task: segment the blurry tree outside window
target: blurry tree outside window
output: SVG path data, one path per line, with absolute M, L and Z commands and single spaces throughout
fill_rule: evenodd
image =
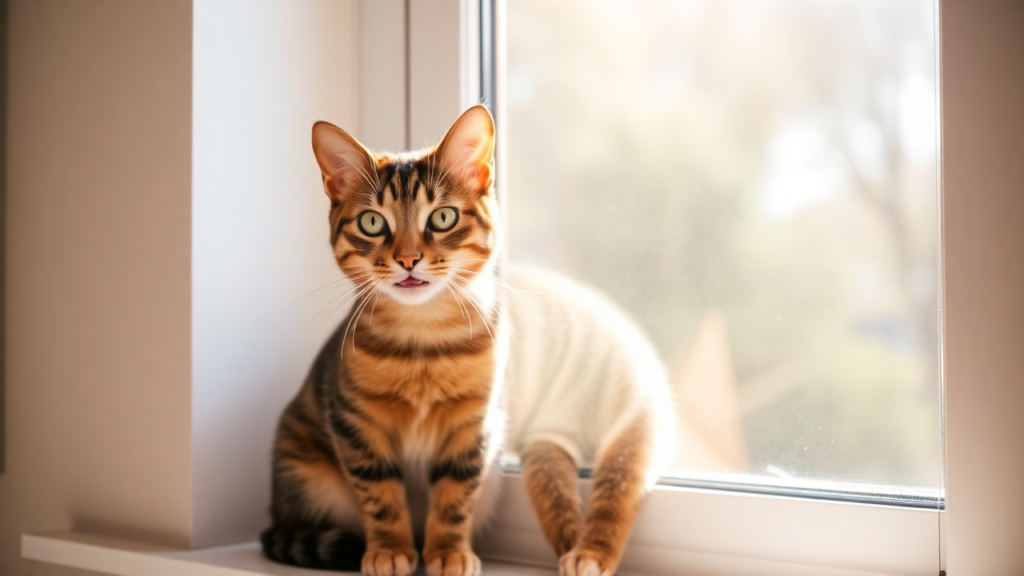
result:
M 681 420 L 676 472 L 714 472 L 935 488 L 940 485 L 939 220 L 935 5 L 923 0 L 739 1 L 518 0 L 508 3 L 508 66 L 505 86 L 510 260 L 549 266 L 600 288 L 622 305 L 650 335 L 668 368 Z

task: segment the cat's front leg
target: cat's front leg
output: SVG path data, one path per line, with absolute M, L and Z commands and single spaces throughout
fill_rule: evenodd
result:
M 367 576 L 407 576 L 415 570 L 417 563 L 417 554 L 414 548 L 410 522 L 400 470 L 393 463 L 382 460 L 372 464 L 350 466 L 348 470 L 349 477 L 361 508 L 362 518 L 367 540 L 367 549 L 362 560 L 362 573 Z
M 417 553 L 414 547 L 410 518 L 406 501 L 402 470 L 383 440 L 387 435 L 366 420 L 356 422 L 342 414 L 335 414 L 332 425 L 347 478 L 359 504 L 368 546 L 362 560 L 361 570 L 365 576 L 407 576 L 415 570 L 417 563 Z
M 527 491 L 538 517 L 543 533 L 556 555 L 560 558 L 572 550 L 578 542 L 584 524 L 581 501 L 577 484 L 578 471 L 575 461 L 563 448 L 551 442 L 542 440 L 532 442 L 523 449 L 521 454 Z
M 427 521 L 423 555 L 429 576 L 477 576 L 481 570 L 481 562 L 471 549 L 472 516 L 480 490 L 485 467 L 486 437 L 478 420 L 454 429 L 435 458 L 430 471 L 431 503 Z
M 618 566 L 635 519 L 648 488 L 647 481 L 652 464 L 653 438 L 650 415 L 641 413 L 634 417 L 602 451 L 598 458 L 594 472 L 593 489 L 583 531 L 577 544 L 560 558 L 560 576 L 612 576 Z

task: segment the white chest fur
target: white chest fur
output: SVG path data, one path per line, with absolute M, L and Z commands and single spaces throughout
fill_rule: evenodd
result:
M 407 503 L 416 535 L 421 535 L 426 519 L 429 502 L 429 492 L 430 486 L 429 477 L 430 467 L 438 447 L 438 438 L 426 425 L 428 411 L 424 407 L 417 415 L 404 439 L 402 449 L 401 460 Z

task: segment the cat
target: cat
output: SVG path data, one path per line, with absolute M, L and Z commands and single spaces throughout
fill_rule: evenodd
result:
M 264 553 L 273 560 L 306 567 L 361 571 L 368 576 L 405 576 L 416 570 L 419 548 L 429 576 L 479 575 L 482 563 L 472 550 L 472 537 L 485 529 L 494 512 L 500 489 L 499 452 L 519 452 L 529 493 L 546 539 L 559 558 L 560 573 L 569 576 L 609 575 L 616 569 L 641 502 L 671 450 L 671 402 L 658 359 L 641 334 L 612 304 L 593 291 L 555 274 L 511 265 L 497 273 L 503 226 L 493 186 L 494 123 L 485 106 L 475 106 L 464 112 L 434 148 L 402 154 L 374 154 L 341 129 L 322 121 L 313 126 L 313 148 L 330 202 L 330 240 L 338 267 L 355 283 L 356 299 L 351 312 L 322 348 L 300 390 L 280 418 L 273 449 L 271 525 L 261 536 Z M 577 468 L 594 464 L 593 493 L 585 516 L 577 487 Z

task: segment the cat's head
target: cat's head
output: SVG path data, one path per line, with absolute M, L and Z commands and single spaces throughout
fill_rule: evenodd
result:
M 331 201 L 330 220 L 332 245 L 339 268 L 359 286 L 374 287 L 381 293 L 404 305 L 420 305 L 447 291 L 457 295 L 468 289 L 479 273 L 490 270 L 497 249 L 499 217 L 493 189 L 494 122 L 484 106 L 476 106 L 466 111 L 434 148 L 397 155 L 374 154 L 346 132 L 324 121 L 313 125 L 313 149 L 322 172 L 325 190 Z

